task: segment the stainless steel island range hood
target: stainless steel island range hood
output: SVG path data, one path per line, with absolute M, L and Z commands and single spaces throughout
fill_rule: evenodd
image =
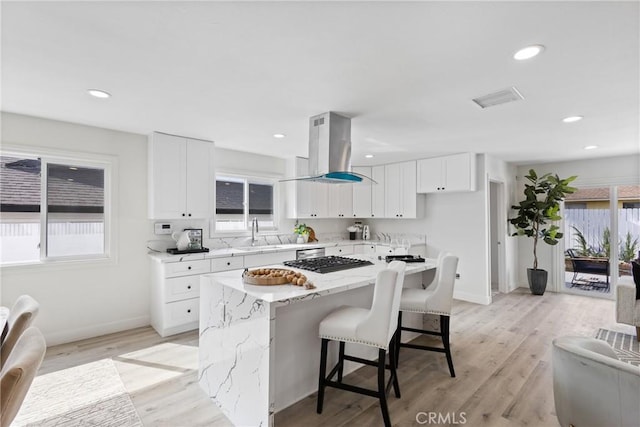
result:
M 283 180 L 305 180 L 329 183 L 358 183 L 364 180 L 376 183 L 368 177 L 351 171 L 351 119 L 332 112 L 328 112 L 310 117 L 309 136 L 309 176 Z

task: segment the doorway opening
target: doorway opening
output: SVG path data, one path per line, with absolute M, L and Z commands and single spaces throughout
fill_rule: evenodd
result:
M 504 183 L 496 181 L 489 181 L 489 219 L 490 249 L 489 253 L 490 263 L 490 295 L 492 296 L 498 293 L 507 293 L 506 282 L 504 237 L 506 236 L 506 214 L 504 208 L 505 204 Z

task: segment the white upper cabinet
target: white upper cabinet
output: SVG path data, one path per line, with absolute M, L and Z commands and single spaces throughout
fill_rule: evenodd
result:
M 207 218 L 211 216 L 210 208 L 213 202 L 214 176 L 214 146 L 213 142 L 192 139 L 155 132 L 150 135 L 148 143 L 148 179 L 149 193 L 148 214 L 151 219 Z
M 385 218 L 385 165 L 369 167 L 353 167 L 353 172 L 359 173 L 369 177 L 375 181 L 375 184 L 370 181 L 353 184 L 353 217 L 358 218 Z
M 378 184 L 371 184 L 371 218 L 385 218 L 385 209 L 386 205 L 385 200 L 385 165 L 373 166 L 371 169 L 371 178 Z
M 346 183 L 342 184 L 326 184 L 327 192 L 327 216 L 330 218 L 346 218 L 353 217 L 353 187 L 363 184 L 349 184 Z
M 416 161 L 407 162 L 385 165 L 385 216 L 389 218 L 416 218 L 417 214 L 416 175 Z
M 327 184 L 308 181 L 297 181 L 286 181 L 287 191 L 287 216 L 290 218 L 322 218 L 327 217 L 328 213 L 327 208 Z M 287 172 L 288 176 L 293 177 L 299 177 L 308 176 L 308 159 L 299 157 L 295 157 L 291 162 Z
M 372 187 L 375 185 L 365 181 L 364 179 L 362 183 L 352 184 L 352 191 L 353 217 L 358 218 L 370 218 L 372 215 Z M 366 176 L 371 177 L 371 167 L 359 167 L 353 166 L 352 171 Z
M 455 155 L 426 159 L 418 160 L 417 165 L 417 193 L 424 193 L 474 191 L 476 188 L 476 156 L 472 153 L 464 153 Z

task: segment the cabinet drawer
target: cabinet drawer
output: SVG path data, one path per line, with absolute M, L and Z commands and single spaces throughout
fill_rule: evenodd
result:
M 211 263 L 209 259 L 205 260 L 199 260 L 187 261 L 172 263 L 167 263 L 165 270 L 165 277 L 173 277 L 197 274 L 205 274 L 211 272 Z
M 233 256 L 235 257 L 216 258 L 212 259 L 212 271 L 215 272 L 244 268 L 244 256 Z
M 354 253 L 354 246 L 352 245 L 345 245 L 347 246 L 327 247 L 325 250 L 325 254 L 328 256 L 337 256 L 350 255 Z
M 391 249 L 390 246 L 386 245 L 376 245 L 376 252 L 374 252 L 378 255 L 392 255 L 394 254 L 394 250 Z
M 173 302 L 165 304 L 165 328 L 170 328 L 198 321 L 199 319 L 199 297 L 187 300 Z
M 200 297 L 199 296 L 200 275 L 193 275 L 184 277 L 170 278 L 165 280 L 165 302 L 170 302 Z
M 363 245 L 359 245 L 361 246 L 361 253 L 368 254 L 376 254 L 376 245 L 374 244 L 367 244 Z
M 245 267 L 249 268 L 261 266 L 265 266 L 273 264 L 279 264 L 284 261 L 296 259 L 296 255 L 295 251 L 287 251 L 283 252 L 279 252 L 262 254 L 245 255 Z

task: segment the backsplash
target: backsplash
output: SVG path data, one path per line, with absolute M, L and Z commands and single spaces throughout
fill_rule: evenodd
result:
M 211 250 L 238 247 L 245 247 L 252 246 L 251 236 L 229 236 L 209 238 L 208 221 L 173 221 L 174 230 L 181 230 L 187 228 L 203 228 L 203 245 Z M 371 242 L 389 244 L 392 239 L 408 239 L 412 246 L 421 245 L 426 245 L 426 235 L 418 233 L 388 233 L 381 231 L 371 233 Z M 282 233 L 266 233 L 259 233 L 253 246 L 279 245 L 296 243 L 298 235 L 292 232 Z M 343 225 L 327 224 L 327 228 L 344 229 L 344 231 L 337 231 L 321 232 L 322 225 L 313 224 L 317 239 L 320 243 L 344 241 L 349 241 L 349 233 Z M 153 235 L 153 222 L 150 222 L 151 234 L 152 238 L 147 241 L 147 248 L 152 251 L 164 252 L 168 249 L 176 246 L 175 241 L 168 235 Z M 294 227 L 286 227 L 287 230 Z

